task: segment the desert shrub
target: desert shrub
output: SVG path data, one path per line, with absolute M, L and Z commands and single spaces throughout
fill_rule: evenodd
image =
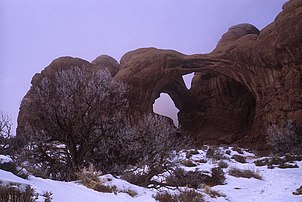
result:
M 175 187 L 188 187 L 197 189 L 199 186 L 200 185 L 209 181 L 210 178 L 211 177 L 205 174 L 200 171 L 185 171 L 184 169 L 180 168 L 176 168 L 173 172 L 172 174 L 167 177 L 166 176 L 166 181 L 167 185 Z
M 184 137 L 182 133 L 173 126 L 167 122 L 168 120 L 163 117 L 155 115 L 151 114 L 144 116 L 142 120 L 138 122 L 138 125 L 134 125 L 131 129 L 136 131 L 134 131 L 129 141 L 123 141 L 123 138 L 121 141 L 125 147 L 131 147 L 127 149 L 120 149 L 124 152 L 129 156 L 137 155 L 137 159 L 135 164 L 131 166 L 132 168 L 126 172 L 134 172 L 139 169 L 143 168 L 147 168 L 143 172 L 138 174 L 125 176 L 125 180 L 132 178 L 131 182 L 135 181 L 141 185 L 139 186 L 147 187 L 152 184 L 154 186 L 162 184 L 150 179 L 156 176 L 168 171 L 168 172 L 172 171 L 178 162 L 179 161 L 175 158 L 176 152 L 185 149 L 190 146 L 190 141 Z
M 298 126 L 296 122 L 292 120 L 287 120 L 284 125 L 280 128 L 276 125 L 271 125 L 267 130 L 267 140 L 269 144 L 273 147 L 278 154 L 284 154 L 288 153 L 295 154 L 302 154 L 302 127 Z
M 229 170 L 229 174 L 235 177 L 249 178 L 253 178 L 261 180 L 263 179 L 261 175 L 260 175 L 258 170 L 255 171 L 247 169 L 239 169 L 234 167 Z
M 126 172 L 121 175 L 121 178 L 132 184 L 138 185 L 139 186 L 143 186 L 146 182 L 145 183 L 146 178 L 146 174 L 138 172 L 139 173 L 131 172 Z
M 203 195 L 199 193 L 194 190 L 187 190 L 189 191 L 184 191 L 180 193 L 180 194 L 176 196 L 176 200 L 178 201 L 187 202 L 202 202 L 206 200 L 203 199 Z
M 298 168 L 300 167 L 296 164 L 292 165 L 293 164 L 282 163 L 284 164 L 281 164 L 277 167 L 282 169 L 291 168 Z
M 232 148 L 232 150 L 238 152 L 240 154 L 244 154 L 241 148 L 236 146 Z
M 257 166 L 263 166 L 267 165 L 267 164 L 269 160 L 270 159 L 267 158 L 263 159 L 258 159 L 254 161 L 254 164 Z
M 283 157 L 275 156 L 268 158 L 259 159 L 253 162 L 257 166 L 263 166 L 267 165 L 269 168 L 273 168 L 276 166 L 278 166 L 280 168 L 297 168 L 297 166 L 296 165 L 286 164 L 289 163 L 293 163 L 296 161 L 301 161 L 302 159 L 302 155 L 293 155 L 288 153 Z
M 160 193 L 162 192 L 157 193 L 154 197 L 156 201 L 163 202 L 203 202 L 205 201 L 202 194 L 199 193 L 193 190 L 187 190 L 182 192 L 178 194 L 173 194 L 166 192 Z
M 233 155 L 232 158 L 233 159 L 238 162 L 241 163 L 246 163 L 246 160 L 244 156 L 238 155 Z
M 231 150 L 227 150 L 224 152 L 228 155 L 231 155 Z
M 154 197 L 156 201 L 163 202 L 172 202 L 176 201 L 174 199 L 175 196 L 173 194 L 166 192 L 158 192 Z
M 228 168 L 229 164 L 225 161 L 221 160 L 220 162 L 219 160 L 218 166 L 221 168 Z
M 29 202 L 33 202 L 37 201 L 38 197 L 38 195 L 32 187 L 28 186 L 26 187 L 25 191 L 21 191 L 18 187 L 0 186 L 0 201 L 7 202 L 12 201 Z
M 212 175 L 211 173 L 211 177 L 206 184 L 213 186 L 217 185 L 221 185 L 225 184 L 225 178 L 226 180 L 223 170 L 219 167 L 215 167 L 211 169 Z
M 52 196 L 54 194 L 51 192 L 46 191 L 43 195 L 44 199 L 44 202 L 51 202 L 53 198 Z
M 302 161 L 302 155 L 294 155 L 287 153 L 286 152 L 284 159 L 285 157 L 285 161 L 287 162 L 291 162 L 291 163 L 295 161 Z
M 188 160 L 184 160 L 183 162 L 182 160 L 182 165 L 186 166 L 187 167 L 194 167 L 198 165 L 193 162 L 194 161 Z
M 216 161 L 223 159 L 225 159 L 223 152 L 218 148 L 213 146 L 210 146 L 206 153 L 206 157 L 210 159 L 212 159 Z
M 194 161 L 196 162 L 201 163 L 207 163 L 208 160 L 204 158 L 200 159 Z
M 184 187 L 184 186 L 197 189 L 200 185 L 205 184 L 211 186 L 220 185 L 224 184 L 225 180 L 225 178 L 224 173 L 222 169 L 218 167 L 211 169 L 211 175 L 205 174 L 204 172 L 200 171 L 185 171 L 184 169 L 178 168 L 170 175 L 166 178 L 166 181 L 167 185 L 177 187 Z

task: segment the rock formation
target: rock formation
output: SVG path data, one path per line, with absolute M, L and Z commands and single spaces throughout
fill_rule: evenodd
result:
M 128 84 L 128 96 L 132 113 L 137 115 L 152 111 L 152 105 L 162 92 L 168 93 L 180 111 L 178 115 L 180 124 L 186 130 L 200 142 L 217 143 L 236 143 L 246 146 L 252 146 L 261 149 L 266 148 L 266 129 L 272 124 L 281 124 L 286 120 L 291 119 L 297 121 L 298 125 L 302 126 L 302 0 L 292 0 L 284 4 L 282 12 L 276 17 L 275 21 L 260 31 L 251 24 L 242 24 L 231 27 L 222 37 L 217 46 L 211 53 L 205 54 L 185 55 L 172 50 L 162 50 L 154 48 L 144 48 L 129 52 L 124 55 L 119 64 L 113 59 L 108 56 L 101 56 L 91 63 L 73 58 L 63 58 L 56 60 L 40 74 L 33 78 L 32 85 L 35 85 L 35 79 L 39 76 L 47 76 L 47 71 L 55 71 L 56 66 L 83 65 L 102 68 L 110 66 L 110 71 L 114 78 Z M 194 72 L 191 90 L 186 88 L 182 76 Z M 18 122 L 20 128 L 26 118 L 26 109 L 21 105 Z M 30 92 L 23 99 L 30 99 Z

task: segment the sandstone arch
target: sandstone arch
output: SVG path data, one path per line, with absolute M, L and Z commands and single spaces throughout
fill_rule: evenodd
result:
M 272 23 L 260 31 L 251 24 L 242 24 L 231 27 L 222 37 L 217 46 L 211 53 L 205 54 L 186 55 L 172 50 L 164 50 L 153 48 L 143 48 L 128 52 L 122 58 L 119 65 L 113 58 L 106 56 L 101 56 L 91 63 L 76 58 L 61 58 L 55 61 L 40 74 L 36 75 L 31 82 L 34 87 L 36 80 L 44 76 L 49 76 L 58 68 L 67 68 L 71 65 L 82 65 L 91 68 L 100 68 L 109 67 L 111 72 L 115 79 L 126 83 L 129 87 L 127 95 L 130 101 L 130 108 L 129 113 L 136 115 L 152 112 L 152 105 L 162 92 L 169 94 L 179 111 L 179 121 L 189 132 L 202 142 L 221 143 L 236 143 L 263 149 L 267 148 L 266 141 L 266 129 L 271 124 L 283 124 L 285 120 L 291 119 L 296 121 L 302 127 L 302 0 L 291 0 L 283 5 L 283 10 Z M 18 120 L 18 129 L 31 117 L 26 117 L 26 108 L 21 104 Z M 191 89 L 186 88 L 182 76 L 194 72 L 195 74 Z M 30 90 L 23 100 L 30 100 L 31 96 Z
M 227 60 L 214 57 L 210 55 L 199 55 L 187 56 L 177 52 L 169 50 L 161 50 L 153 48 L 136 50 L 125 55 L 126 61 L 122 58 L 121 69 L 115 77 L 131 85 L 131 90 L 130 95 L 133 107 L 133 111 L 147 112 L 151 112 L 154 101 L 159 97 L 160 93 L 167 93 L 172 99 L 176 107 L 180 110 L 179 115 L 179 122 L 189 133 L 195 136 L 200 140 L 213 140 L 215 143 L 218 140 L 225 143 L 231 143 L 243 136 L 252 125 L 254 119 L 256 102 L 254 93 L 245 84 L 246 77 L 241 77 L 226 68 L 231 68 L 231 62 Z M 182 77 L 183 75 L 195 72 L 192 84 L 191 89 L 187 89 Z M 128 78 L 133 79 L 133 84 Z M 157 59 L 152 61 L 155 57 Z M 210 98 L 214 96 L 214 99 Z
M 124 55 L 121 61 L 121 70 L 117 73 L 116 78 L 129 84 L 133 90 L 128 94 L 132 101 L 133 109 L 142 112 L 151 112 L 153 102 L 163 91 L 170 95 L 181 114 L 189 114 L 189 116 L 181 115 L 180 121 L 183 125 L 185 120 L 190 123 L 195 119 L 201 119 L 208 120 L 211 116 L 207 113 L 197 113 L 196 109 L 199 104 L 195 93 L 202 90 L 195 87 L 190 91 L 186 89 L 181 76 L 193 72 L 197 72 L 194 79 L 196 83 L 200 82 L 210 90 L 222 89 L 226 83 L 234 89 L 229 92 L 237 92 L 238 98 L 236 102 L 244 103 L 239 111 L 233 115 L 242 114 L 243 124 L 238 124 L 239 117 L 230 122 L 228 116 L 221 117 L 225 124 L 221 124 L 220 131 L 210 137 L 202 134 L 201 139 L 217 142 L 242 143 L 249 146 L 253 145 L 259 148 L 265 148 L 266 136 L 266 128 L 273 123 L 282 125 L 285 120 L 294 119 L 302 126 L 302 13 L 302 5 L 300 0 L 292 0 L 283 5 L 283 11 L 276 17 L 275 21 L 260 31 L 251 24 L 242 24 L 231 27 L 222 37 L 217 46 L 212 52 L 207 54 L 185 55 L 172 50 L 163 50 L 152 48 L 145 48 L 132 51 Z M 213 127 L 207 123 L 194 125 L 189 123 L 188 128 L 198 127 L 196 131 L 203 130 L 213 132 Z M 215 92 L 216 98 L 209 103 L 218 103 L 219 99 L 230 100 L 225 103 L 231 103 L 228 93 L 223 96 Z M 210 111 L 214 111 L 217 106 L 209 105 Z M 232 124 L 228 133 L 223 129 Z M 209 77 L 208 82 L 202 81 L 202 77 Z M 210 119 L 213 123 L 216 119 Z

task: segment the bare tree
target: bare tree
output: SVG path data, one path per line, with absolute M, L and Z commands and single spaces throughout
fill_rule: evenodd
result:
M 139 168 L 142 168 L 138 178 L 133 181 L 139 180 L 133 183 L 146 187 L 150 185 L 156 186 L 162 184 L 162 183 L 152 180 L 153 177 L 163 173 L 163 172 L 172 170 L 176 163 L 174 158 L 177 150 L 178 151 L 185 148 L 190 146 L 191 144 L 188 138 L 187 138 L 165 117 L 154 114 L 146 114 L 138 123 L 138 124 L 132 127 L 133 130 L 126 136 L 120 140 L 128 143 L 124 146 L 128 147 L 124 149 L 125 153 L 131 156 L 135 155 L 138 159 L 136 165 L 129 170 L 127 170 L 131 173 Z M 125 176 L 126 180 L 132 181 Z
M 100 70 L 96 72 L 81 67 L 72 67 L 66 70 L 59 70 L 52 79 L 48 78 L 41 79 L 39 85 L 32 89 L 33 95 L 33 99 L 30 103 L 26 100 L 22 104 L 28 107 L 29 112 L 35 121 L 27 124 L 24 129 L 22 134 L 29 140 L 24 150 L 27 155 L 27 162 L 31 162 L 31 166 L 36 166 L 47 172 L 46 175 L 54 178 L 69 179 L 74 177 L 74 173 L 80 170 L 85 164 L 90 152 L 94 150 L 106 136 L 114 134 L 118 125 L 121 121 L 121 113 L 127 106 L 127 101 L 124 95 L 126 91 L 126 86 L 113 80 L 108 70 Z M 72 176 L 64 175 L 70 173 Z
M 14 137 L 12 133 L 12 123 L 9 117 L 3 113 L 1 111 L 0 116 L 0 153 L 2 154 L 6 154 L 10 153 L 10 149 L 11 150 Z

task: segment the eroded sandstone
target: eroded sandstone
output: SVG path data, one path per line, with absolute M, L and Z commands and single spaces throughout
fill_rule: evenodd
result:
M 302 126 L 302 0 L 292 0 L 283 5 L 283 10 L 272 23 L 260 31 L 251 24 L 242 24 L 231 27 L 222 37 L 217 46 L 211 53 L 205 54 L 186 55 L 172 50 L 164 50 L 153 48 L 143 48 L 126 53 L 122 58 L 119 65 L 113 58 L 106 56 L 101 56 L 91 63 L 76 58 L 61 58 L 55 61 L 47 68 L 33 78 L 31 85 L 35 86 L 35 80 L 44 76 L 48 76 L 58 68 L 67 68 L 71 65 L 85 65 L 94 68 L 100 68 L 109 67 L 114 78 L 128 85 L 128 96 L 130 103 L 130 112 L 136 116 L 152 111 L 152 105 L 162 92 L 168 93 L 179 110 L 179 121 L 183 128 L 200 142 L 216 143 L 235 143 L 260 149 L 266 149 L 266 130 L 272 124 L 282 125 L 288 119 L 297 121 L 298 125 Z M 18 128 L 22 127 L 25 121 L 29 119 L 26 115 L 26 108 L 21 104 L 18 122 Z M 191 89 L 186 88 L 182 76 L 195 71 Z M 24 99 L 29 101 L 31 96 L 30 90 Z

